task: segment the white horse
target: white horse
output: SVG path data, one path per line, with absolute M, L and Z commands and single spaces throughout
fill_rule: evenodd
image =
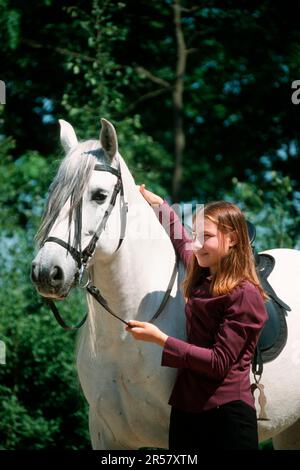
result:
M 65 247 L 52 240 L 45 242 L 48 237 L 55 237 L 78 248 L 87 246 L 105 214 L 118 177 L 110 172 L 94 171 L 97 162 L 116 168 L 120 165 L 125 197 L 128 204 L 127 225 L 123 243 L 119 246 L 122 228 L 121 219 L 122 198 L 118 192 L 115 204 L 88 263 L 88 271 L 93 284 L 99 288 L 109 307 L 125 321 L 133 319 L 149 322 L 160 305 L 169 284 L 175 261 L 175 253 L 171 242 L 152 209 L 141 195 L 124 161 L 118 151 L 117 136 L 112 124 L 103 119 L 100 140 L 89 140 L 79 144 L 71 124 L 61 120 L 61 142 L 67 153 L 53 182 L 42 227 L 39 234 L 40 248 L 32 266 L 32 279 L 41 295 L 55 299 L 64 299 L 78 277 L 78 264 Z M 93 449 L 137 449 L 145 446 L 167 448 L 168 444 L 169 405 L 168 401 L 177 370 L 160 366 L 162 349 L 153 343 L 137 342 L 125 330 L 124 324 L 112 316 L 88 294 L 88 319 L 78 335 L 77 365 L 80 382 L 89 406 L 89 427 Z M 263 379 L 267 401 L 266 411 L 270 420 L 259 422 L 260 441 L 272 437 L 275 448 L 300 449 L 300 298 L 298 294 L 300 275 L 300 251 L 288 249 L 267 250 L 276 260 L 276 265 L 269 278 L 270 283 L 279 296 L 291 307 L 288 317 L 288 341 L 280 357 L 264 366 Z M 180 263 L 168 302 L 154 323 L 169 335 L 185 339 L 184 303 L 180 287 L 184 274 L 184 268 Z M 82 225 L 78 223 L 82 213 Z

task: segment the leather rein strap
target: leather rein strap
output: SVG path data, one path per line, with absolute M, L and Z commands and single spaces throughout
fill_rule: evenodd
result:
M 77 250 L 68 243 L 56 237 L 48 237 L 44 243 L 51 242 L 57 243 L 69 252 L 77 264 L 78 268 L 80 282 L 89 260 L 93 256 L 97 242 L 101 234 L 105 229 L 107 221 L 114 207 L 118 193 L 120 193 L 122 203 L 121 226 L 121 232 L 119 242 L 116 251 L 119 249 L 125 237 L 128 207 L 124 197 L 124 191 L 121 173 L 120 164 L 118 169 L 97 163 L 93 170 L 102 171 L 107 171 L 113 174 L 118 178 L 113 191 L 108 208 L 105 212 L 104 216 L 87 246 L 82 252 Z M 101 295 L 100 290 L 89 281 L 84 287 L 95 300 L 110 314 L 128 326 L 128 323 L 113 312 L 109 306 L 105 298 Z M 61 316 L 53 300 L 46 298 L 45 300 L 52 311 L 59 325 L 66 330 L 75 330 L 80 328 L 85 322 L 87 318 L 87 313 L 79 323 L 73 326 L 67 325 Z M 156 320 L 164 308 L 168 300 L 174 284 L 178 267 L 178 259 L 177 256 L 171 278 L 163 299 L 158 309 L 149 322 Z M 125 222 L 124 219 L 124 211 L 125 213 Z
M 100 290 L 96 287 L 89 281 L 85 288 L 89 293 L 106 311 L 119 320 L 128 326 L 128 323 L 116 314 L 113 311 L 109 306 L 105 298 L 101 295 Z M 160 305 L 158 309 L 149 322 L 150 323 L 154 322 L 158 318 L 160 314 L 163 310 L 168 300 L 172 290 L 175 280 L 179 262 L 177 256 L 176 259 L 171 278 L 167 289 Z M 86 314 L 83 318 L 78 324 L 73 326 L 67 325 L 61 316 L 54 302 L 50 299 L 44 299 L 52 311 L 56 319 L 60 326 L 66 330 L 75 330 L 80 328 L 85 322 L 87 318 L 88 314 Z
M 87 318 L 87 313 L 78 324 L 71 326 L 72 325 L 67 325 L 61 316 L 58 309 L 55 304 L 51 299 L 45 298 L 45 302 L 47 303 L 51 310 L 54 316 L 61 327 L 66 330 L 76 330 L 80 328 L 85 322 Z
M 171 278 L 167 289 L 165 293 L 162 301 L 158 309 L 149 322 L 150 323 L 157 319 L 160 314 L 163 310 L 168 300 L 174 284 L 177 272 L 178 266 L 178 259 L 176 256 L 176 259 Z M 114 313 L 109 307 L 107 302 L 101 294 L 99 289 L 89 283 L 86 287 L 87 290 L 93 297 L 99 303 L 113 316 L 128 326 L 128 322 L 127 322 Z

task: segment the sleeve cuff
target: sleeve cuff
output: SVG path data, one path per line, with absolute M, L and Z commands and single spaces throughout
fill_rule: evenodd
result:
M 173 337 L 168 337 L 163 350 L 161 365 L 176 368 L 187 368 L 202 373 L 215 376 L 216 372 L 213 370 L 212 363 L 212 351 L 207 348 L 199 347 Z
M 190 344 L 176 338 L 169 336 L 167 339 L 163 349 L 161 365 L 164 366 L 172 367 L 176 368 L 180 368 L 184 367 L 185 356 L 190 346 Z

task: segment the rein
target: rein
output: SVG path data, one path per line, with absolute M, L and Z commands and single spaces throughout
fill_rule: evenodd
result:
M 88 262 L 93 255 L 96 248 L 97 242 L 101 234 L 105 229 L 107 221 L 115 205 L 117 196 L 119 192 L 122 203 L 121 216 L 121 230 L 119 242 L 115 251 L 118 251 L 125 237 L 127 221 L 128 204 L 125 200 L 124 194 L 124 190 L 121 173 L 120 162 L 118 165 L 118 170 L 108 165 L 97 163 L 93 169 L 97 171 L 107 171 L 118 177 L 108 207 L 105 212 L 103 218 L 98 225 L 93 236 L 87 246 L 83 251 L 79 251 L 63 240 L 56 237 L 48 237 L 43 243 L 53 242 L 58 244 L 67 250 L 76 262 L 78 267 L 78 278 L 77 282 L 79 287 L 86 289 L 89 294 L 110 314 L 120 321 L 129 326 L 129 324 L 115 313 L 109 306 L 107 301 L 101 294 L 99 289 L 89 280 L 83 284 L 83 277 L 86 271 Z M 60 326 L 66 330 L 75 330 L 80 328 L 86 321 L 88 314 L 86 314 L 78 324 L 72 326 L 65 323 L 58 310 L 53 300 L 45 297 L 45 301 L 50 308 Z M 177 256 L 169 284 L 159 307 L 151 319 L 150 323 L 157 319 L 164 308 L 168 300 L 174 284 L 178 267 L 178 259 Z

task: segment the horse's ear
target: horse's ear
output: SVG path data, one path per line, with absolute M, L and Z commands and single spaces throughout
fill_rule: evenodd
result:
M 77 145 L 78 141 L 74 130 L 71 124 L 70 125 L 67 121 L 60 119 L 59 118 L 60 130 L 60 137 L 61 143 L 66 153 L 68 153 L 70 149 Z
M 105 119 L 102 118 L 101 121 L 102 126 L 100 134 L 100 142 L 102 147 L 106 153 L 107 153 L 111 160 L 112 160 L 118 150 L 118 144 L 117 135 L 114 127 L 110 122 Z

